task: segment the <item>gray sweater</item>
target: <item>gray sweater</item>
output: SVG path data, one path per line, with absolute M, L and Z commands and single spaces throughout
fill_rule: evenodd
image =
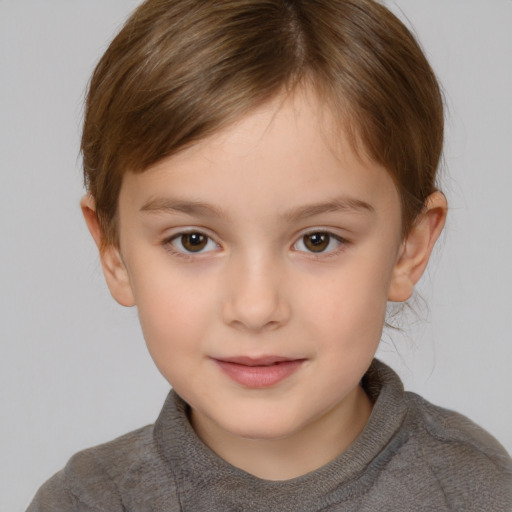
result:
M 384 364 L 375 360 L 363 380 L 363 386 L 374 403 L 372 415 L 362 433 L 344 453 L 320 469 L 295 479 L 277 482 L 262 480 L 230 465 L 207 448 L 197 437 L 187 420 L 187 406 L 172 390 L 155 424 L 135 431 L 106 444 L 83 451 L 73 456 L 65 468 L 43 485 L 28 508 L 28 512 L 179 512 L 280 511 L 284 512 L 343 511 L 407 512 L 416 511 L 512 512 L 512 461 L 501 445 L 487 433 L 466 418 L 456 413 L 434 406 L 413 393 L 405 393 L 399 377 Z

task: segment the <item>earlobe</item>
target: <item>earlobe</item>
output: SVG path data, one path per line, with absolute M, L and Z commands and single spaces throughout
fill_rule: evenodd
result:
M 444 226 L 447 213 L 447 202 L 445 196 L 437 190 L 427 198 L 424 211 L 417 219 L 406 238 L 402 243 L 393 273 L 388 297 L 388 301 L 403 302 L 410 298 L 416 284 L 424 272 L 435 244 Z
M 127 269 L 118 248 L 111 244 L 104 244 L 104 236 L 96 213 L 95 202 L 91 195 L 85 195 L 80 202 L 81 209 L 88 228 L 98 248 L 104 275 L 109 289 L 113 297 L 119 304 L 129 307 L 135 305 L 134 297 Z

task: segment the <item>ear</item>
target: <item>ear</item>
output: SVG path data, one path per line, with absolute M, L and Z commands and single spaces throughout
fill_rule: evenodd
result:
M 388 301 L 401 302 L 406 301 L 412 294 L 414 287 L 424 272 L 435 244 L 444 226 L 447 213 L 447 202 L 445 196 L 437 190 L 427 198 L 425 208 L 416 221 L 401 246 L 397 262 L 394 269 L 388 297 Z
M 135 303 L 134 297 L 128 273 L 118 248 L 111 244 L 104 244 L 104 235 L 100 225 L 96 211 L 95 202 L 92 196 L 87 195 L 82 198 L 80 203 L 81 209 L 88 228 L 99 250 L 101 262 L 106 281 L 112 296 L 118 303 L 124 306 L 133 306 Z

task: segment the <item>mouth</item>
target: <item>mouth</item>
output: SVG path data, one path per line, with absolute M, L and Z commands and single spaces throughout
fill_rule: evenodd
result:
M 277 356 L 267 356 L 255 358 L 242 356 L 240 357 L 213 359 L 222 371 L 226 375 L 232 380 L 245 387 L 254 389 L 271 387 L 288 378 L 300 368 L 306 360 L 289 358 Z

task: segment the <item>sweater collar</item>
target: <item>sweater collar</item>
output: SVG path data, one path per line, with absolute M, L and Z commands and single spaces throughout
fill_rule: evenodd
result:
M 373 482 L 383 465 L 405 440 L 396 435 L 405 416 L 404 391 L 400 379 L 391 369 L 375 359 L 363 378 L 362 385 L 374 404 L 372 413 L 364 429 L 347 450 L 330 462 L 316 470 L 294 479 L 276 482 L 260 479 L 232 466 L 214 453 L 197 437 L 189 422 L 187 412 L 188 406 L 174 391 L 170 392 L 154 428 L 154 433 L 158 448 L 172 468 L 180 494 L 182 510 L 208 510 L 212 511 L 247 510 L 257 511 L 262 510 L 319 510 L 333 503 L 340 503 L 356 494 L 363 493 Z

